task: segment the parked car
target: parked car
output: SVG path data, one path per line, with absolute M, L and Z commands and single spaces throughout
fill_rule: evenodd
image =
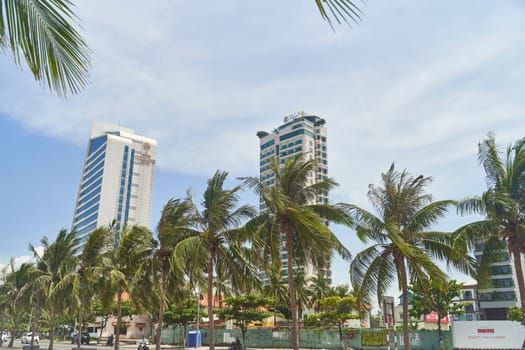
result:
M 28 332 L 23 335 L 21 340 L 22 344 L 30 344 L 33 337 L 33 333 L 32 332 Z M 40 335 L 36 334 L 34 336 L 34 342 L 35 344 L 39 344 L 39 336 Z
M 93 326 L 88 326 L 86 330 L 89 334 L 90 336 L 90 340 L 98 342 L 100 337 L 100 333 L 101 327 Z
M 90 336 L 88 332 L 83 332 L 82 331 L 80 340 L 81 344 L 85 344 L 89 345 L 90 341 Z M 72 339 L 71 343 L 73 344 L 77 343 L 79 334 L 78 332 L 72 335 Z

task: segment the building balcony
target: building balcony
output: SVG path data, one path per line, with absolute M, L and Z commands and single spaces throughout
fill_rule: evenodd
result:
M 517 302 L 514 300 L 491 300 L 489 301 L 480 301 L 480 308 L 483 309 L 501 308 L 505 308 L 517 306 Z

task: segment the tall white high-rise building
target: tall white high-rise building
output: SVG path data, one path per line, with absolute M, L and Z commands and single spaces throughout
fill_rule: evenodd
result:
M 317 159 L 317 169 L 309 181 L 312 184 L 320 180 L 328 178 L 327 139 L 327 130 L 325 126 L 325 120 L 317 116 L 300 111 L 291 115 L 284 117 L 284 123 L 275 129 L 271 133 L 264 131 L 259 131 L 257 135 L 260 141 L 260 179 L 267 187 L 275 184 L 274 173 L 270 170 L 269 165 L 274 156 L 278 158 L 280 163 L 284 164 L 287 158 L 294 157 L 301 153 L 305 155 L 306 159 Z M 284 274 L 286 274 L 287 263 L 285 250 L 283 248 L 281 258 L 281 267 Z M 316 199 L 317 203 L 328 203 L 328 193 L 323 193 Z M 313 276 L 317 272 L 312 270 L 311 266 L 303 266 L 306 276 Z M 324 270 L 326 278 L 331 279 L 331 272 L 328 261 Z M 263 211 L 267 208 L 261 198 L 260 205 L 260 210 Z M 263 274 L 263 279 L 267 277 Z
M 153 185 L 157 144 L 156 140 L 138 135 L 131 129 L 104 122 L 95 121 L 91 130 L 73 218 L 72 230 L 76 231 L 82 242 L 86 240 L 89 233 L 98 227 L 110 224 L 114 221 L 117 232 L 125 225 L 141 225 L 150 228 Z

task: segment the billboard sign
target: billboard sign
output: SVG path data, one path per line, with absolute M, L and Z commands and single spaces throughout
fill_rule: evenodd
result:
M 455 321 L 452 326 L 452 340 L 455 349 L 461 348 L 476 349 L 522 349 L 523 342 L 525 341 L 525 327 L 518 322 L 510 321 Z
M 425 315 L 425 322 L 432 323 L 438 323 L 438 313 L 433 311 L 428 315 Z M 442 317 L 440 323 L 444 324 L 448 324 L 449 323 L 449 319 L 448 316 Z

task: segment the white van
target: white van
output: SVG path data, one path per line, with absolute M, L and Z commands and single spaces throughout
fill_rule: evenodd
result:
M 100 335 L 100 333 L 101 327 L 90 326 L 88 328 L 87 326 L 87 331 L 91 337 L 89 338 L 98 342 Z

